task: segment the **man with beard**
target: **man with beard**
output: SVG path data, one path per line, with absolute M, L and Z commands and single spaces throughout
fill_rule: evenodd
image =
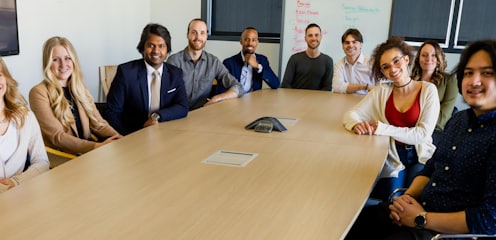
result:
M 138 43 L 137 50 L 142 54 L 143 58 L 135 60 L 119 65 L 114 79 L 112 82 L 107 99 L 107 119 L 111 125 L 119 132 L 125 135 L 146 127 L 162 122 L 186 117 L 188 112 L 188 103 L 181 69 L 178 68 L 164 62 L 171 50 L 171 38 L 168 30 L 164 26 L 157 24 L 148 24 L 142 31 L 140 42 Z
M 207 23 L 203 20 L 198 18 L 190 21 L 187 32 L 188 46 L 183 50 L 170 56 L 167 62 L 182 69 L 187 94 L 189 101 L 189 108 L 192 110 L 218 102 L 225 100 L 239 97 L 244 94 L 243 88 L 239 82 L 233 77 L 218 58 L 204 50 L 207 38 Z M 218 85 L 221 85 L 228 90 L 222 93 L 209 98 L 214 80 L 217 80 Z
M 371 65 L 370 58 L 362 54 L 361 50 L 363 42 L 363 38 L 359 30 L 350 28 L 342 35 L 342 47 L 346 56 L 334 64 L 334 74 L 332 82 L 333 92 L 344 93 L 351 93 L 366 94 L 375 85 L 375 81 L 371 73 Z
M 306 28 L 305 33 L 305 40 L 308 46 L 306 50 L 292 55 L 288 61 L 281 87 L 286 88 L 308 89 L 317 90 L 324 90 L 331 91 L 332 87 L 333 65 L 333 61 L 331 57 L 325 54 L 320 52 L 319 48 L 320 42 L 322 38 L 320 26 L 314 23 L 310 23 Z
M 243 87 L 245 93 L 252 91 L 260 90 L 264 80 L 272 89 L 276 89 L 279 87 L 280 83 L 278 78 L 271 68 L 268 61 L 267 57 L 261 54 L 254 54 L 258 45 L 258 33 L 256 29 L 252 27 L 249 27 L 244 29 L 241 36 L 240 41 L 242 48 L 241 52 L 224 60 L 223 63 L 232 75 L 238 79 Z M 218 93 L 223 93 L 226 89 L 220 86 L 216 89 Z

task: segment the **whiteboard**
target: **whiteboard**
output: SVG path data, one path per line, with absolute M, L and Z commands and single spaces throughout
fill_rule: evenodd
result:
M 304 38 L 306 26 L 311 23 L 317 23 L 321 28 L 323 37 L 320 46 L 320 50 L 333 58 L 334 62 L 344 57 L 341 42 L 341 35 L 349 28 L 356 28 L 362 33 L 364 41 L 362 51 L 366 55 L 371 55 L 374 48 L 379 44 L 385 41 L 388 37 L 392 4 L 392 0 L 283 0 L 283 9 L 281 39 L 280 50 L 279 75 L 282 81 L 287 63 L 290 56 L 294 53 L 304 51 L 307 46 Z

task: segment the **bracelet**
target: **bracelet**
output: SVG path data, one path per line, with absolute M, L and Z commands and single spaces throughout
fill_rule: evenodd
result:
M 366 87 L 362 90 L 368 90 L 368 84 L 366 84 Z

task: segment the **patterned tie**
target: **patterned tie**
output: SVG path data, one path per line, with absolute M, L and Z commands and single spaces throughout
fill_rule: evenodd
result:
M 251 86 L 247 86 L 247 77 L 249 69 L 246 63 L 242 69 L 242 70 L 240 78 L 240 82 L 243 87 L 245 92 L 248 92 L 250 90 Z
M 160 92 L 161 80 L 158 71 L 154 71 L 150 89 L 151 89 L 151 98 L 150 109 L 150 113 L 159 110 L 160 106 Z

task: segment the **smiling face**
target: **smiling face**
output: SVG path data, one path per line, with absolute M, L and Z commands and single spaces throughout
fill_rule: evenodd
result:
M 319 28 L 317 27 L 311 27 L 306 30 L 305 38 L 308 48 L 313 49 L 315 49 L 319 47 L 321 39 L 322 39 L 321 32 Z
M 52 54 L 52 63 L 50 69 L 51 71 L 58 80 L 66 82 L 71 76 L 74 70 L 74 64 L 71 57 L 68 52 L 67 49 L 60 45 L 53 47 Z M 64 83 L 63 86 L 65 85 Z
M 144 45 L 144 49 L 143 53 L 145 61 L 149 64 L 154 68 L 157 69 L 162 66 L 163 63 L 167 57 L 167 51 L 168 53 L 167 45 L 165 41 L 161 36 L 154 34 L 150 34 L 149 38 L 146 41 Z
M 360 41 L 356 40 L 352 34 L 348 34 L 342 44 L 342 46 L 343 50 L 347 57 L 353 58 L 357 58 L 360 54 L 361 52 L 362 44 Z
M 409 60 L 409 56 L 403 54 L 400 50 L 396 48 L 392 48 L 384 52 L 380 58 L 380 66 L 382 74 L 388 79 L 397 82 L 401 83 L 403 81 L 408 80 L 409 76 L 408 68 Z
M 490 57 L 488 53 L 482 50 L 479 50 L 470 57 L 464 70 L 462 84 L 462 95 L 467 104 L 472 108 L 477 115 L 479 115 L 496 109 L 496 79 L 494 67 Z
M 436 55 L 436 51 L 434 47 L 429 44 L 427 44 L 421 49 L 419 59 L 420 66 L 423 71 L 430 72 L 434 72 L 434 71 L 438 64 L 438 60 Z
M 248 29 L 243 32 L 240 41 L 241 46 L 242 44 L 242 50 L 243 54 L 251 54 L 255 53 L 256 49 L 258 45 L 258 32 L 252 29 Z
M 206 42 L 208 33 L 206 24 L 202 21 L 192 21 L 189 26 L 187 35 L 189 48 L 196 51 L 201 50 L 205 47 Z

